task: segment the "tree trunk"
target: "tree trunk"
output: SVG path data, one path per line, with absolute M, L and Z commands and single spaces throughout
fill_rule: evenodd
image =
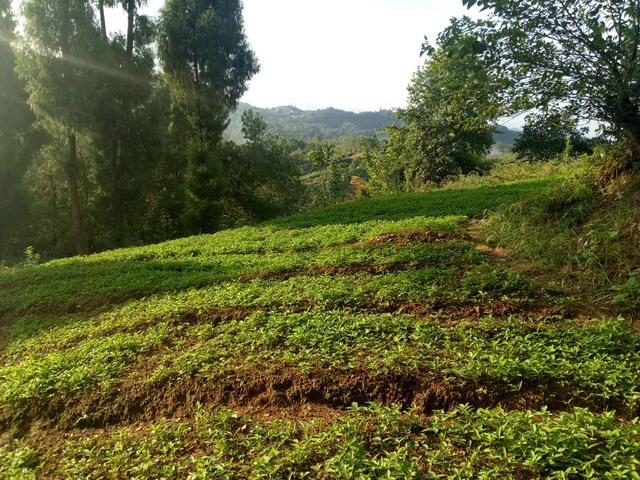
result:
M 70 199 L 73 228 L 73 232 L 77 255 L 85 255 L 89 253 L 89 249 L 80 202 L 80 198 L 78 188 L 77 142 L 75 133 L 71 132 L 68 134 L 69 156 L 67 162 L 65 162 L 64 169 L 67 179 Z
M 124 239 L 124 223 L 123 198 L 121 181 L 122 173 L 122 164 L 123 146 L 127 143 L 118 138 L 114 142 L 113 148 L 112 165 L 112 176 L 113 186 L 111 203 L 113 212 L 113 234 L 114 240 L 119 247 Z M 126 0 L 127 20 L 126 55 L 131 62 L 133 58 L 135 19 L 137 8 L 136 0 Z
M 112 147 L 111 162 L 112 188 L 111 195 L 111 199 L 113 238 L 116 246 L 121 246 L 124 236 L 124 215 L 122 201 L 122 168 L 120 140 L 115 140 Z
M 128 0 L 127 5 L 127 14 L 128 18 L 127 31 L 127 38 L 126 51 L 127 57 L 131 59 L 133 55 L 134 38 L 134 22 L 136 11 L 136 0 Z
M 618 104 L 616 119 L 617 126 L 621 127 L 625 133 L 632 151 L 632 162 L 635 163 L 640 162 L 640 109 L 635 102 L 634 103 L 630 97 L 624 97 Z
M 48 178 L 50 187 L 51 195 L 51 201 L 52 213 L 51 217 L 56 221 L 58 217 L 58 201 L 57 188 L 54 180 L 52 175 L 49 175 Z M 53 245 L 58 245 L 58 229 L 53 227 Z
M 632 161 L 636 163 L 640 162 L 640 123 L 628 126 L 625 130 L 631 147 L 633 156 Z
M 104 0 L 99 0 L 99 11 L 101 30 L 102 35 L 104 40 L 107 41 L 106 21 L 105 17 L 105 13 Z

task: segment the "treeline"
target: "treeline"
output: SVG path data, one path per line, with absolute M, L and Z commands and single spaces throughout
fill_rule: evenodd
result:
M 222 134 L 249 80 L 258 70 L 258 63 L 245 38 L 240 0 L 167 0 L 157 20 L 140 14 L 140 1 L 25 0 L 21 11 L 24 34 L 18 35 L 9 0 L 0 0 L 0 257 L 15 258 L 29 245 L 49 258 L 214 231 L 224 226 L 262 219 L 296 209 L 301 199 L 300 164 L 290 154 L 299 148 L 296 143 L 268 135 L 261 119 L 247 111 L 242 117 L 242 130 L 246 141 L 240 146 L 223 140 Z M 107 23 L 105 9 L 120 9 L 127 15 L 126 32 L 115 34 Z
M 452 175 L 483 171 L 498 119 L 530 111 L 523 134 L 514 144 L 514 151 L 522 160 L 539 161 L 563 155 L 569 157 L 590 152 L 597 143 L 616 144 L 618 165 L 610 167 L 612 171 L 629 170 L 640 166 L 640 3 L 636 0 L 463 0 L 463 5 L 482 7 L 488 13 L 484 20 L 473 20 L 467 17 L 452 20 L 433 45 L 426 41 L 423 46 L 424 64 L 411 81 L 407 108 L 398 112 L 403 123 L 389 129 L 389 140 L 371 153 L 370 170 L 370 189 L 393 192 L 419 189 L 426 184 L 438 183 Z M 589 138 L 582 125 L 596 122 L 601 126 L 598 138 Z

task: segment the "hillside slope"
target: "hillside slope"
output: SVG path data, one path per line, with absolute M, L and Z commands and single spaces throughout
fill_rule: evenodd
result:
M 269 223 L 161 244 L 63 260 L 0 274 L 0 431 L 0 478 L 349 478 L 639 478 L 640 426 L 632 419 L 640 413 L 640 339 L 624 320 L 595 320 L 569 311 L 560 292 L 531 282 L 512 270 L 505 253 L 477 243 L 468 233 L 470 220 L 554 186 L 555 177 L 474 188 L 371 198 Z
M 389 125 L 399 124 L 392 110 L 383 110 L 357 113 L 331 108 L 319 110 L 302 110 L 292 106 L 287 106 L 271 108 L 262 108 L 256 107 L 241 102 L 236 111 L 231 115 L 229 125 L 225 133 L 226 138 L 238 143 L 243 142 L 242 127 L 242 115 L 244 111 L 251 109 L 260 114 L 266 122 L 271 133 L 287 138 L 293 138 L 308 141 L 312 141 L 318 139 L 328 141 L 338 141 L 346 136 L 357 135 L 385 137 L 384 128 Z M 495 142 L 510 148 L 521 133 L 500 125 L 497 130 L 495 137 Z
M 328 141 L 337 141 L 344 137 L 352 135 L 359 135 L 372 136 L 378 134 L 388 125 L 397 123 L 392 110 L 382 110 L 374 112 L 364 112 L 358 113 L 331 108 L 319 110 L 302 110 L 292 106 L 286 106 L 271 108 L 261 108 L 241 103 L 236 111 L 231 115 L 229 126 L 225 134 L 228 139 L 237 142 L 243 141 L 242 128 L 242 115 L 244 111 L 250 109 L 260 114 L 267 124 L 270 132 L 286 138 L 294 138 L 309 141 L 317 139 Z

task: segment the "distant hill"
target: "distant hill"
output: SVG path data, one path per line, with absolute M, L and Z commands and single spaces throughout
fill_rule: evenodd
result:
M 504 126 L 499 126 L 494 136 L 494 145 L 492 150 L 492 154 L 499 154 L 507 152 L 511 152 L 513 146 L 515 142 L 520 136 L 522 132 L 518 130 L 513 130 L 508 128 Z
M 496 143 L 500 143 L 505 144 L 512 146 L 522 133 L 521 131 L 517 130 L 513 130 L 503 126 L 499 126 L 495 135 L 495 139 Z
M 355 135 L 362 135 L 371 136 L 375 134 L 384 137 L 384 129 L 387 125 L 399 123 L 392 110 L 383 110 L 357 113 L 331 108 L 312 111 L 304 110 L 291 106 L 286 106 L 271 108 L 263 108 L 255 107 L 242 102 L 230 118 L 230 124 L 225 134 L 226 138 L 239 143 L 243 141 L 241 116 L 245 110 L 251 109 L 260 114 L 267 123 L 270 132 L 288 138 L 295 138 L 307 141 L 317 139 L 329 141 L 337 141 L 346 136 Z M 500 145 L 502 149 L 509 149 L 521 133 L 500 125 L 495 138 L 496 144 Z
M 258 108 L 245 103 L 241 103 L 230 119 L 230 124 L 225 134 L 228 139 L 238 142 L 242 142 L 241 120 L 242 114 L 246 109 L 251 109 L 260 114 L 268 124 L 270 132 L 287 138 L 296 138 L 309 141 L 315 139 L 335 141 L 350 135 L 374 135 L 386 126 L 397 121 L 392 110 L 385 110 L 357 113 L 331 108 L 312 111 L 302 110 L 292 106 L 287 106 L 271 108 Z

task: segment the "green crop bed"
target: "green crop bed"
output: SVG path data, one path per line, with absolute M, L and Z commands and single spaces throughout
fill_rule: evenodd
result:
M 508 261 L 478 247 L 468 232 L 470 220 L 553 185 L 552 179 L 366 199 L 264 224 L 149 246 L 61 260 L 0 274 L 0 478 L 366 479 L 373 478 L 640 478 L 640 369 L 640 339 L 625 319 L 575 317 L 566 311 L 558 291 L 531 282 L 510 268 Z

